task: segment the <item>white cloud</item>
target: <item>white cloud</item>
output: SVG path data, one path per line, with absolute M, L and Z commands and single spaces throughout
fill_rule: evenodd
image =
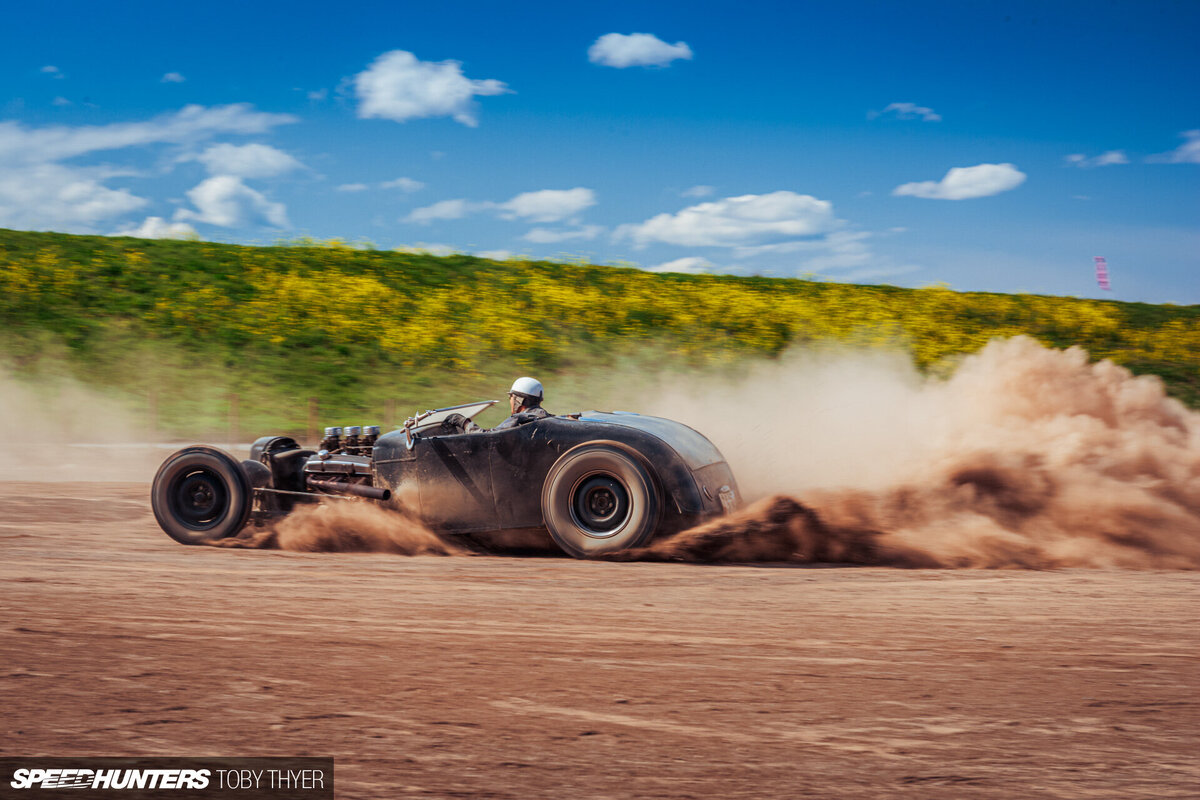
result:
M 399 177 L 399 178 L 381 183 L 380 187 L 386 189 L 396 188 L 406 192 L 415 192 L 425 187 L 425 183 L 406 177 Z
M 616 238 L 630 238 L 638 248 L 655 243 L 693 247 L 725 247 L 741 266 L 718 267 L 703 257 L 691 255 L 671 260 L 649 269 L 658 272 L 726 272 L 738 274 L 801 275 L 813 273 L 832 274 L 842 281 L 910 272 L 917 268 L 897 264 L 886 256 L 875 255 L 870 244 L 875 233 L 850 229 L 848 223 L 834 217 L 832 203 L 787 191 L 732 197 L 694 205 L 675 214 L 661 214 L 640 224 L 620 226 Z
M 589 61 L 596 64 L 619 68 L 625 68 L 633 66 L 664 66 L 677 59 L 691 60 L 693 52 L 685 42 L 681 41 L 673 45 L 667 43 L 648 33 L 635 33 L 627 35 L 615 33 L 609 33 L 599 37 L 588 50 Z
M 451 245 L 437 243 L 416 243 L 418 244 L 399 246 L 393 249 L 396 252 L 418 254 L 426 254 L 438 256 L 444 256 L 456 254 L 460 251 Z
M 51 163 L 0 167 L 0 227 L 77 232 L 92 232 L 94 225 L 144 207 L 148 201 L 124 189 L 111 189 L 100 182 L 112 173 L 96 168 L 80 168 Z
M 197 236 L 196 230 L 189 224 L 181 222 L 168 222 L 161 217 L 155 216 L 149 216 L 139 226 L 118 231 L 108 235 L 115 236 L 127 236 L 139 238 L 157 239 L 180 238 L 189 238 Z
M 72 105 L 72 101 L 64 97 L 60 96 L 56 96 L 52 101 L 52 105 L 57 106 L 68 106 Z
M 878 117 L 891 114 L 899 119 L 906 120 L 920 118 L 924 121 L 929 122 L 941 121 L 942 117 L 930 108 L 921 106 L 908 102 L 889 103 L 882 111 L 868 111 L 868 119 L 874 119 Z
M 285 152 L 267 145 L 254 143 L 242 145 L 220 143 L 209 147 L 202 153 L 189 159 L 199 161 L 204 164 L 211 175 L 230 175 L 247 178 L 259 178 L 276 176 L 297 169 L 303 168 L 303 164 Z
M 488 201 L 478 202 L 460 198 L 440 201 L 413 211 L 405 217 L 403 221 L 424 224 L 439 220 L 459 219 L 471 214 L 491 210 L 504 219 L 538 223 L 557 222 L 567 219 L 596 203 L 594 191 L 586 188 L 577 187 L 569 190 L 543 190 L 521 193 L 502 203 Z M 596 233 L 583 234 L 582 231 L 603 230 L 594 226 L 582 226 L 573 231 L 555 231 L 544 229 L 536 229 L 525 236 L 531 241 L 549 242 L 575 238 L 594 238 Z
M 680 192 L 680 196 L 690 198 L 699 198 L 711 196 L 715 193 L 715 187 L 707 185 L 696 185 Z
M 939 181 L 930 181 L 906 183 L 895 188 L 891 194 L 898 196 L 909 196 L 931 199 L 959 200 L 986 197 L 1014 189 L 1026 180 L 1026 176 L 1011 163 L 989 164 L 985 163 L 971 167 L 953 168 Z
M 839 281 L 856 283 L 860 283 L 870 280 L 877 282 L 881 279 L 914 273 L 922 268 L 915 265 L 888 265 L 890 266 L 872 267 L 853 270 L 836 276 Z
M 487 250 L 474 253 L 478 257 L 501 262 L 513 259 L 515 254 L 511 251 L 502 249 L 496 250 Z
M 538 227 L 531 230 L 522 236 L 524 240 L 536 243 L 553 243 L 577 239 L 586 240 L 591 240 L 604 231 L 603 226 L 595 225 L 585 225 L 573 230 L 556 230 Z
M 759 259 L 775 266 L 764 270 L 766 273 L 801 276 L 819 274 L 841 281 L 854 282 L 907 274 L 921 269 L 914 265 L 897 263 L 888 256 L 876 254 L 872 249 L 870 241 L 878 235 L 874 232 L 839 229 L 818 238 L 734 249 L 733 254 L 738 258 Z M 894 229 L 890 229 L 883 235 L 894 235 Z
M 1071 154 L 1066 157 L 1067 164 L 1083 168 L 1089 168 L 1113 165 L 1128 164 L 1129 160 L 1123 150 L 1112 150 L 1091 158 L 1086 157 L 1082 154 Z
M 693 256 L 678 258 L 647 269 L 652 272 L 696 274 L 710 272 L 716 266 L 710 261 L 702 257 Z
M 867 269 L 877 260 L 869 244 L 872 235 L 863 230 L 835 230 L 824 239 L 824 251 L 803 262 L 803 269 L 818 272 L 825 270 Z
M 868 242 L 874 234 L 865 231 L 835 230 L 819 238 L 734 248 L 734 256 L 740 259 L 750 259 L 774 256 L 787 256 L 787 261 L 795 273 L 812 272 L 825 272 L 867 267 L 878 262 Z
M 38 128 L 28 128 L 16 122 L 0 122 L 0 163 L 57 161 L 94 152 L 163 143 L 186 143 L 200 141 L 222 133 L 249 134 L 263 133 L 278 125 L 296 122 L 297 118 L 291 115 L 256 111 L 251 105 L 242 103 L 215 107 L 188 105 L 178 111 L 160 115 L 144 122 L 117 123 L 95 126 L 49 126 Z
M 167 83 L 181 83 L 186 80 L 184 76 L 178 72 L 168 72 L 163 75 L 160 82 Z
M 326 99 L 328 95 L 328 89 L 323 88 L 316 90 L 309 91 L 305 94 L 308 100 L 316 102 L 322 101 Z
M 65 76 L 57 66 L 49 65 L 41 67 L 40 72 L 49 75 L 54 78 L 59 79 L 65 78 Z
M 500 210 L 501 216 L 507 219 L 514 219 L 518 218 L 539 223 L 560 221 L 596 204 L 595 194 L 591 189 L 580 187 L 567 190 L 555 190 L 549 189 L 518 194 L 509 200 L 496 206 Z
M 367 190 L 369 188 L 367 184 L 361 183 L 348 183 L 337 186 L 335 190 L 341 192 L 358 192 Z
M 841 281 L 860 281 L 916 272 L 918 266 L 897 264 L 887 257 L 874 255 L 869 244 L 872 232 L 839 230 L 817 238 L 733 249 L 733 255 L 739 259 L 747 258 L 752 262 L 734 266 L 719 267 L 705 258 L 694 256 L 683 257 L 648 268 L 652 272 L 754 274 L 785 276 L 808 276 L 819 274 Z
M 0 224 L 16 228 L 61 230 L 80 233 L 95 232 L 96 226 L 146 206 L 147 200 L 124 189 L 105 186 L 105 180 L 136 173 L 109 167 L 80 167 L 59 162 L 91 153 L 160 144 L 193 144 L 223 133 L 261 133 L 277 125 L 297 121 L 293 116 L 255 111 L 248 103 L 208 108 L 194 105 L 141 122 L 86 126 L 63 126 L 29 127 L 16 122 L 0 122 Z M 282 219 L 282 211 L 271 214 Z
M 811 253 L 798 263 L 800 271 L 833 271 L 866 267 L 876 260 L 868 242 L 872 236 L 870 232 L 841 230 L 832 232 L 818 240 L 771 245 L 755 248 L 738 248 L 734 254 L 740 258 L 771 254 L 794 253 Z
M 408 222 L 423 224 L 428 224 L 434 221 L 459 219 L 476 210 L 479 205 L 464 199 L 452 199 L 437 202 L 431 205 L 415 209 L 403 219 Z
M 421 61 L 409 51 L 395 50 L 380 55 L 368 69 L 352 78 L 359 102 L 358 113 L 359 118 L 383 118 L 402 122 L 410 119 L 449 116 L 461 123 L 473 127 L 477 126 L 475 96 L 491 96 L 511 92 L 504 83 L 495 79 L 471 80 L 462 73 L 461 63 L 456 61 L 430 62 Z
M 1119 149 L 1114 151 L 1108 151 L 1093 159 L 1096 166 L 1102 166 L 1124 164 L 1128 164 L 1129 160 L 1125 153 Z
M 1180 134 L 1186 141 L 1173 151 L 1152 156 L 1146 159 L 1153 163 L 1200 163 L 1200 129 L 1185 131 Z
M 788 191 L 777 191 L 769 194 L 737 196 L 691 206 L 673 214 L 660 214 L 639 224 L 625 225 L 618 229 L 618 237 L 630 237 L 638 248 L 655 242 L 692 247 L 699 246 L 731 247 L 752 245 L 776 239 L 809 236 L 826 232 L 836 224 L 830 202 Z
M 176 221 L 193 220 L 223 227 L 233 228 L 264 224 L 280 228 L 289 227 L 285 206 L 281 203 L 271 202 L 265 196 L 244 184 L 239 177 L 228 175 L 219 175 L 207 179 L 188 191 L 187 195 L 198 211 L 179 209 L 174 216 Z

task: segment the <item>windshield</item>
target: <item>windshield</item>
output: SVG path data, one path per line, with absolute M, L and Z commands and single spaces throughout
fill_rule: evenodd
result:
M 414 432 L 440 425 L 451 414 L 460 414 L 467 419 L 471 419 L 500 401 L 493 400 L 491 401 L 483 401 L 439 409 L 427 412 L 428 416 L 424 416 L 411 428 Z

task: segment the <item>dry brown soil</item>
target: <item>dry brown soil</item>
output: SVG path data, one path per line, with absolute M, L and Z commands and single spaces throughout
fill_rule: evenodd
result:
M 1197 646 L 1200 574 L 1180 572 L 1064 571 L 922 571 L 874 568 L 713 566 L 576 562 L 568 559 L 320 554 L 182 547 L 159 532 L 149 511 L 145 484 L 0 484 L 0 693 L 3 755 L 333 755 L 339 797 L 632 798 L 1041 798 L 1163 798 L 1200 796 L 1200 659 Z

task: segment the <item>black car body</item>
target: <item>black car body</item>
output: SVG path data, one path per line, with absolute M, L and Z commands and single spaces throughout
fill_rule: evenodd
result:
M 260 525 L 290 513 L 298 503 L 333 497 L 360 497 L 414 514 L 437 531 L 449 534 L 472 534 L 545 527 L 564 551 L 581 558 L 644 545 L 656 534 L 678 530 L 734 510 L 741 499 L 733 476 L 720 451 L 700 433 L 678 422 L 640 414 L 596 411 L 542 418 L 499 431 L 465 433 L 447 426 L 446 419 L 455 412 L 469 418 L 493 404 L 488 402 L 431 411 L 408 420 L 401 429 L 374 438 L 330 428 L 320 451 L 306 450 L 289 437 L 263 437 L 253 444 L 249 459 L 239 464 L 225 452 L 205 446 L 184 449 L 166 460 L 155 479 L 152 497 L 156 518 L 167 533 L 183 543 L 199 543 L 236 535 L 249 521 Z

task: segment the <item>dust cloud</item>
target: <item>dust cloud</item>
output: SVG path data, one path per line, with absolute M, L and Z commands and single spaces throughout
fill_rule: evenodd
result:
M 406 515 L 370 503 L 351 500 L 336 500 L 318 505 L 304 506 L 269 528 L 258 530 L 251 528 L 244 530 L 242 536 L 212 542 L 214 546 L 312 552 L 341 552 L 390 553 L 402 555 L 456 555 L 465 552 L 442 539 L 422 524 Z
M 1048 568 L 1059 567 L 1200 568 L 1200 414 L 1166 396 L 1162 382 L 1104 361 L 1092 364 L 1082 349 L 1052 350 L 1027 337 L 992 341 L 945 376 L 922 376 L 904 351 L 794 351 L 773 362 L 748 363 L 736 375 L 673 375 L 658 387 L 625 394 L 621 405 L 687 423 L 712 439 L 729 460 L 748 505 L 737 514 L 655 542 L 648 548 L 616 557 L 697 562 L 830 562 L 930 567 Z M 118 401 L 63 377 L 23 381 L 0 369 L 0 436 L 19 456 L 0 464 L 0 480 L 47 481 L 141 480 L 148 483 L 171 446 L 156 445 L 141 421 Z M 267 531 L 249 530 L 222 546 L 409 554 L 546 551 L 545 533 L 519 539 L 450 544 L 415 521 L 366 503 L 340 502 L 300 510 Z
M 791 354 L 774 365 L 759 365 L 735 382 L 683 384 L 659 397 L 655 411 L 703 430 L 726 455 L 751 506 L 734 516 L 674 535 L 621 558 L 694 561 L 819 561 L 937 567 L 1050 568 L 1055 567 L 1200 568 L 1200 415 L 1167 396 L 1159 378 L 1136 376 L 1107 360 L 1092 364 L 1082 349 L 1051 350 L 1026 337 L 994 341 L 961 362 L 949 378 L 923 378 L 901 354 Z
M 1084 350 L 1049 350 L 1028 337 L 994 341 L 961 361 L 948 377 L 922 376 L 904 352 L 793 352 L 775 362 L 754 364 L 735 379 L 693 376 L 646 394 L 647 411 L 684 422 L 709 436 L 728 458 L 749 505 L 738 513 L 612 557 L 616 560 L 660 560 L 695 562 L 826 562 L 914 567 L 1052 568 L 1057 567 L 1200 568 L 1200 415 L 1167 396 L 1157 377 L 1138 377 L 1110 362 L 1090 363 Z M 501 539 L 482 547 L 450 545 L 414 521 L 365 503 L 339 503 L 298 512 L 271 531 L 226 546 L 275 547 L 288 550 L 423 553 L 508 552 Z
M 158 465 L 169 451 L 155 445 L 144 425 L 121 401 L 64 376 L 44 375 L 22 381 L 0 366 L 0 436 L 8 448 L 20 457 L 0 460 L 0 480 L 66 482 L 151 480 Z

